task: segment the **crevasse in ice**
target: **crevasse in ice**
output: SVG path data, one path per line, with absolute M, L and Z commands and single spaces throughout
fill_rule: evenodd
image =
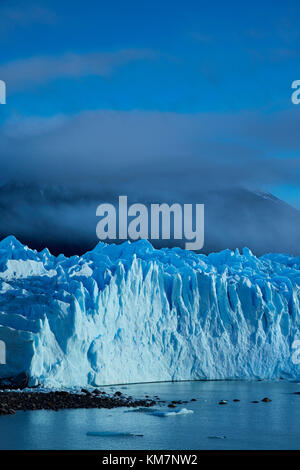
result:
M 145 240 L 117 245 L 98 244 L 93 250 L 80 257 L 52 256 L 47 249 L 40 252 L 25 247 L 12 236 L 0 242 L 0 338 L 6 345 L 6 365 L 0 365 L 0 378 L 26 371 L 30 374 L 32 384 L 38 382 L 47 387 L 61 387 L 155 381 L 242 378 L 300 378 L 300 365 L 292 360 L 294 340 L 300 339 L 299 325 L 300 315 L 300 259 L 284 254 L 270 254 L 257 258 L 246 248 L 242 254 L 228 250 L 206 256 L 177 248 L 156 250 Z

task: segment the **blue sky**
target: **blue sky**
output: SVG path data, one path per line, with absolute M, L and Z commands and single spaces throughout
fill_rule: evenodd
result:
M 0 78 L 7 82 L 7 106 L 0 106 L 0 152 L 6 153 L 0 170 L 9 177 L 13 172 L 12 166 L 18 166 L 21 178 L 24 159 L 42 167 L 46 159 L 52 162 L 51 152 L 44 151 L 48 137 L 53 145 L 52 151 L 69 165 L 72 151 L 72 128 L 76 129 L 78 139 L 76 161 L 89 158 L 92 168 L 97 158 L 99 173 L 109 155 L 116 165 L 124 149 L 124 159 L 133 154 L 135 163 L 139 152 L 142 161 L 156 159 L 165 153 L 172 159 L 172 149 L 182 161 L 186 151 L 188 158 L 199 158 L 202 167 L 215 158 L 219 179 L 227 167 L 229 182 L 231 168 L 241 168 L 232 178 L 234 182 L 268 190 L 300 208 L 299 152 L 300 148 L 299 126 L 300 108 L 291 103 L 291 82 L 300 78 L 300 38 L 298 23 L 300 6 L 298 1 L 274 2 L 263 0 L 246 5 L 242 2 L 170 1 L 55 1 L 24 1 L 2 0 L 0 8 L 0 37 L 1 49 Z M 132 123 L 127 135 L 134 137 L 134 129 L 141 125 L 138 132 L 149 144 L 153 128 L 153 153 L 145 151 L 141 142 L 129 143 L 120 130 Z M 90 131 L 89 120 L 98 121 L 100 130 L 105 127 L 107 143 L 99 142 L 98 130 Z M 114 139 L 120 135 L 120 148 L 113 143 L 111 151 L 109 136 Z M 253 165 L 260 174 L 255 178 L 252 173 Z M 171 142 L 175 132 L 178 143 Z

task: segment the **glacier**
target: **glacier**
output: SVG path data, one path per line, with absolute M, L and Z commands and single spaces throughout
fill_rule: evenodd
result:
M 114 245 L 101 242 L 91 251 L 81 256 L 54 256 L 46 249 L 40 252 L 32 250 L 11 235 L 0 242 L 0 339 L 6 345 L 6 364 L 0 364 L 0 377 L 12 376 L 24 371 L 30 375 L 30 383 L 53 388 L 146 382 L 212 379 L 300 379 L 300 365 L 293 361 L 293 342 L 300 339 L 300 258 L 284 254 L 267 254 L 258 258 L 246 247 L 243 252 L 227 250 L 207 255 L 194 253 L 177 248 L 156 250 L 145 240 Z

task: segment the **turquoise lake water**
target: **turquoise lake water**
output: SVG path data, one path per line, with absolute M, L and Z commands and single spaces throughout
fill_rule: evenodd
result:
M 292 393 L 300 390 L 300 384 L 282 381 L 276 382 L 211 381 L 207 382 L 193 382 L 142 384 L 114 388 L 126 394 L 142 398 L 146 395 L 158 395 L 161 400 L 197 400 L 177 407 L 193 410 L 194 414 L 164 417 L 154 416 L 149 413 L 130 412 L 123 408 L 108 410 L 76 410 L 19 412 L 11 416 L 0 416 L 0 449 L 88 449 L 92 450 L 137 449 L 176 450 L 199 449 L 300 449 L 300 396 Z M 117 432 L 126 433 L 143 434 L 143 437 L 121 436 L 87 436 L 88 432 L 112 433 Z M 272 398 L 272 402 L 263 404 L 260 400 L 264 397 Z M 171 411 L 165 405 L 154 407 L 162 411 Z M 221 400 L 227 400 L 229 404 L 221 406 L 217 403 Z M 241 399 L 238 403 L 232 402 L 234 398 Z M 252 400 L 259 400 L 258 404 L 251 403 Z

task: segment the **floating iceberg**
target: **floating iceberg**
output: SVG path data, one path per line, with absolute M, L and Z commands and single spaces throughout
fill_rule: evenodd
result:
M 37 383 L 50 387 L 116 384 L 124 383 L 181 380 L 246 378 L 300 378 L 300 365 L 292 361 L 293 341 L 300 338 L 300 258 L 282 254 L 270 254 L 257 258 L 246 248 L 242 254 L 228 250 L 206 256 L 177 248 L 156 250 L 149 242 L 142 240 L 131 244 L 111 245 L 100 243 L 91 251 L 80 257 L 52 256 L 47 249 L 40 252 L 25 247 L 12 236 L 0 242 L 0 339 L 6 345 L 6 364 L 0 364 L 0 377 L 9 377 L 24 371 L 28 372 L 32 384 Z
M 175 416 L 193 414 L 194 412 L 195 411 L 191 410 L 185 408 L 181 408 L 183 409 L 172 411 L 153 411 L 152 415 L 154 416 L 163 417 L 171 417 Z

